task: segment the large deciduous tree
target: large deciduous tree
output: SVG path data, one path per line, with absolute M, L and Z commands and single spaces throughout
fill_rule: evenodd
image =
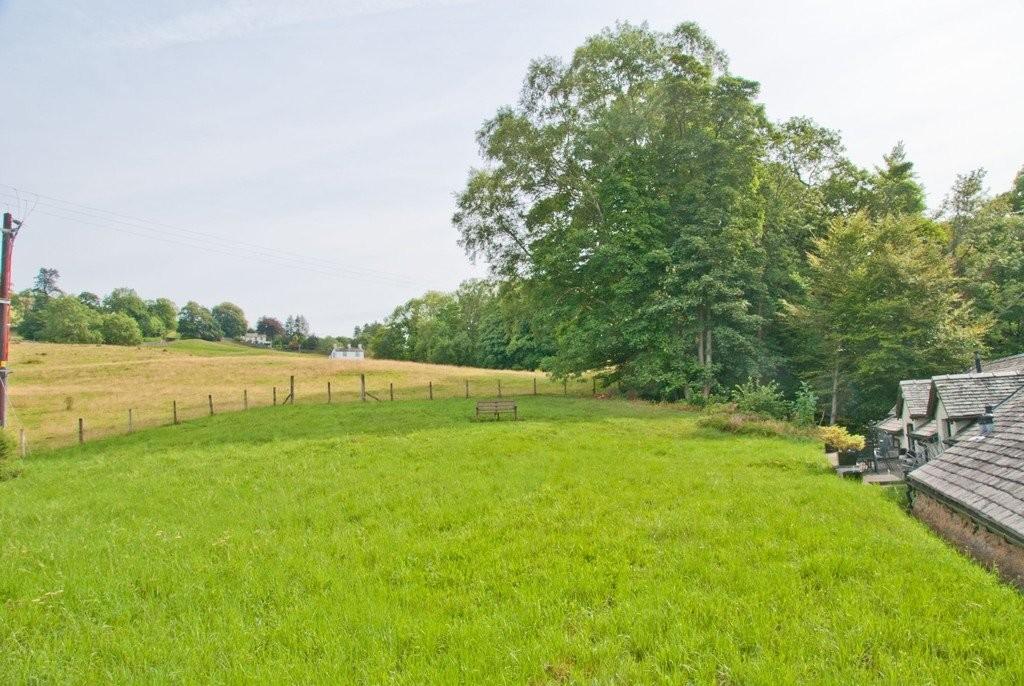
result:
M 190 301 L 180 310 L 177 326 L 177 330 L 183 338 L 195 338 L 212 341 L 220 340 L 223 333 L 209 310 L 196 302 Z
M 763 300 L 764 198 L 760 192 L 770 128 L 755 98 L 758 84 L 727 73 L 725 56 L 694 24 L 684 24 L 668 34 L 623 24 L 588 40 L 567 64 L 555 59 L 537 60 L 529 68 L 519 106 L 502 109 L 478 133 L 486 167 L 472 172 L 454 218 L 467 252 L 485 257 L 497 275 L 532 280 L 531 292 L 545 305 L 540 315 L 555 336 L 557 351 L 547 364 L 558 374 L 578 374 L 589 369 L 612 369 L 610 376 L 649 395 L 677 397 L 696 384 L 706 396 L 723 376 L 745 376 L 757 359 L 756 339 L 765 317 L 753 304 Z
M 101 317 L 99 313 L 85 305 L 74 296 L 58 295 L 47 299 L 40 312 L 41 327 L 38 336 L 40 340 L 63 343 L 102 343 L 102 336 L 96 329 Z
M 263 316 L 257 321 L 256 332 L 267 337 L 267 339 L 273 341 L 285 335 L 285 327 L 278 319 L 268 316 Z
M 791 308 L 795 333 L 803 344 L 803 368 L 818 379 L 831 401 L 830 421 L 857 421 L 883 416 L 893 400 L 896 382 L 905 378 L 923 378 L 967 367 L 973 351 L 980 346 L 989 321 L 975 314 L 969 302 L 958 294 L 953 265 L 929 220 L 913 215 L 890 215 L 874 220 L 862 213 L 834 221 L 826 236 L 816 239 L 809 260 L 805 300 Z
M 229 338 L 237 338 L 242 336 L 248 328 L 248 322 L 243 311 L 238 305 L 228 302 L 224 302 L 212 308 L 212 315 L 225 336 Z
M 178 307 L 174 302 L 167 298 L 158 298 L 147 303 L 147 307 L 151 315 L 159 320 L 162 329 L 161 334 L 175 331 L 177 324 Z

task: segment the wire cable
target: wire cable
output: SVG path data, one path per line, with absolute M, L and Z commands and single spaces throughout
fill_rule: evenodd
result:
M 117 231 L 144 238 L 150 238 L 236 257 L 269 261 L 274 264 L 332 275 L 342 275 L 348 278 L 372 280 L 406 286 L 415 286 L 428 289 L 432 286 L 414 279 L 378 270 L 344 266 L 326 259 L 312 257 L 189 229 L 109 211 L 37 193 L 31 193 L 35 198 L 34 210 L 38 205 L 51 211 L 39 210 L 40 214 L 51 217 Z M 20 196 L 22 190 L 8 184 L 0 184 L 11 191 L 0 190 L 0 196 Z M 135 230 L 129 231 L 113 226 L 114 223 Z M 179 240 L 173 241 L 167 238 L 168 234 Z

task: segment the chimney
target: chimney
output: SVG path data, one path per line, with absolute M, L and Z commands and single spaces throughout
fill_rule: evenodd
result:
M 976 373 L 982 373 L 982 364 L 980 354 L 977 350 L 974 353 L 974 365 Z
M 985 413 L 979 420 L 980 428 L 982 436 L 987 436 L 992 434 L 994 429 L 994 420 L 993 411 L 994 409 L 992 405 L 986 405 L 985 409 Z

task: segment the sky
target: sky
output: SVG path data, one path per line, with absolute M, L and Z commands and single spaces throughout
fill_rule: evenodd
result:
M 515 103 L 529 60 L 546 55 L 568 56 L 585 38 L 618 21 L 644 22 L 666 31 L 683 21 L 697 21 L 730 56 L 731 72 L 761 82 L 761 100 L 772 120 L 801 114 L 842 132 L 851 159 L 868 168 L 901 139 L 935 208 L 958 174 L 984 166 L 993 192 L 1005 190 L 1024 161 L 1024 89 L 1022 85 L 1024 0 L 814 2 L 810 0 L 689 2 L 685 0 L 165 0 L 159 3 L 106 0 L 0 0 L 0 207 L 28 217 L 15 247 L 14 288 L 28 287 L 40 266 L 57 268 L 65 291 L 105 293 L 118 286 L 132 286 L 145 298 L 239 303 L 250 318 L 304 314 L 318 334 L 343 335 L 429 289 L 449 290 L 487 270 L 465 257 L 451 222 L 455 195 L 479 159 L 474 133 L 501 105 Z

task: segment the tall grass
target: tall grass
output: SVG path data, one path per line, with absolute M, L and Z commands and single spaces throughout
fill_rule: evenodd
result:
M 772 684 L 795 683 L 1021 683 L 1024 679 L 1024 599 L 936 538 L 877 490 L 829 476 L 817 445 L 781 438 L 727 435 L 696 427 L 695 417 L 672 408 L 608 401 L 522 398 L 520 422 L 474 422 L 471 400 L 268 408 L 163 428 L 32 457 L 20 479 L 0 483 L 0 683 L 665 683 Z
M 388 401 L 392 384 L 396 400 L 427 399 L 432 384 L 435 399 L 464 396 L 466 381 L 473 397 L 496 396 L 500 382 L 503 395 L 531 395 L 535 378 L 539 394 L 591 394 L 590 383 L 571 382 L 566 387 L 542 374 L 379 360 L 348 361 L 330 360 L 325 356 L 263 350 L 236 344 L 188 340 L 131 347 L 20 342 L 13 344 L 11 392 L 14 427 L 27 429 L 30 448 L 64 445 L 77 441 L 77 419 L 84 418 L 87 440 L 128 431 L 128 409 L 132 409 L 135 428 L 172 423 L 172 402 L 177 401 L 179 419 L 188 420 L 208 415 L 210 394 L 217 413 L 242 410 L 247 392 L 249 407 L 272 405 L 274 386 L 280 403 L 288 393 L 289 377 L 296 376 L 296 403 L 314 404 L 327 403 L 327 382 L 331 382 L 333 402 L 354 402 L 360 398 L 360 375 L 365 373 L 370 394 Z

